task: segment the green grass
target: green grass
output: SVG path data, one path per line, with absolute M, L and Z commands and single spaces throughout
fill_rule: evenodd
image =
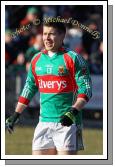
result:
M 34 132 L 34 128 L 32 127 L 17 127 L 16 126 L 15 131 L 12 135 L 7 133 L 6 131 L 5 142 L 5 154 L 8 155 L 31 155 L 31 150 L 32 140 Z M 79 151 L 79 155 L 99 155 L 103 154 L 103 134 L 102 130 L 94 129 L 84 129 L 83 132 L 83 137 L 84 141 L 85 149 L 84 151 Z
M 103 131 L 98 129 L 85 129 L 83 130 L 83 134 L 84 148 L 85 148 L 84 151 L 79 151 L 79 155 L 102 155 L 103 153 Z

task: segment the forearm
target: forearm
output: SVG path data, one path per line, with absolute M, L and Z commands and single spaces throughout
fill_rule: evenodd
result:
M 84 98 L 77 98 L 77 101 L 71 106 L 77 109 L 78 111 L 82 110 L 87 102 Z
M 23 104 L 18 102 L 16 107 L 15 112 L 17 112 L 21 114 L 23 111 L 27 106 Z

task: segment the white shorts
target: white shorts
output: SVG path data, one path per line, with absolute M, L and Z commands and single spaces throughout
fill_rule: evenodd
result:
M 40 150 L 45 149 L 56 148 L 57 151 L 61 151 L 76 150 L 76 151 L 80 150 L 84 148 L 83 146 L 82 135 L 81 133 L 76 133 L 79 132 L 78 129 L 75 124 L 71 125 L 70 127 L 64 126 L 61 125 L 61 123 L 49 122 L 39 122 L 35 130 L 32 145 L 32 150 Z

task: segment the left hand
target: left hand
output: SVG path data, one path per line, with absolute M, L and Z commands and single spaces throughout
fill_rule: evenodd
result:
M 60 121 L 62 126 L 71 126 L 74 122 L 75 124 L 75 118 L 79 111 L 75 108 L 72 107 L 70 110 L 71 111 L 69 111 L 63 115 Z

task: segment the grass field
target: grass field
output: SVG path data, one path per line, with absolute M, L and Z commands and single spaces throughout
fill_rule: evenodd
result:
M 8 155 L 31 155 L 31 145 L 34 132 L 34 128 L 32 127 L 16 127 L 15 130 L 15 132 L 11 135 L 6 132 L 5 141 L 5 154 Z M 84 129 L 83 132 L 83 137 L 84 141 L 85 149 L 84 151 L 80 151 L 79 154 L 80 155 L 99 155 L 103 154 L 103 133 L 101 129 Z

